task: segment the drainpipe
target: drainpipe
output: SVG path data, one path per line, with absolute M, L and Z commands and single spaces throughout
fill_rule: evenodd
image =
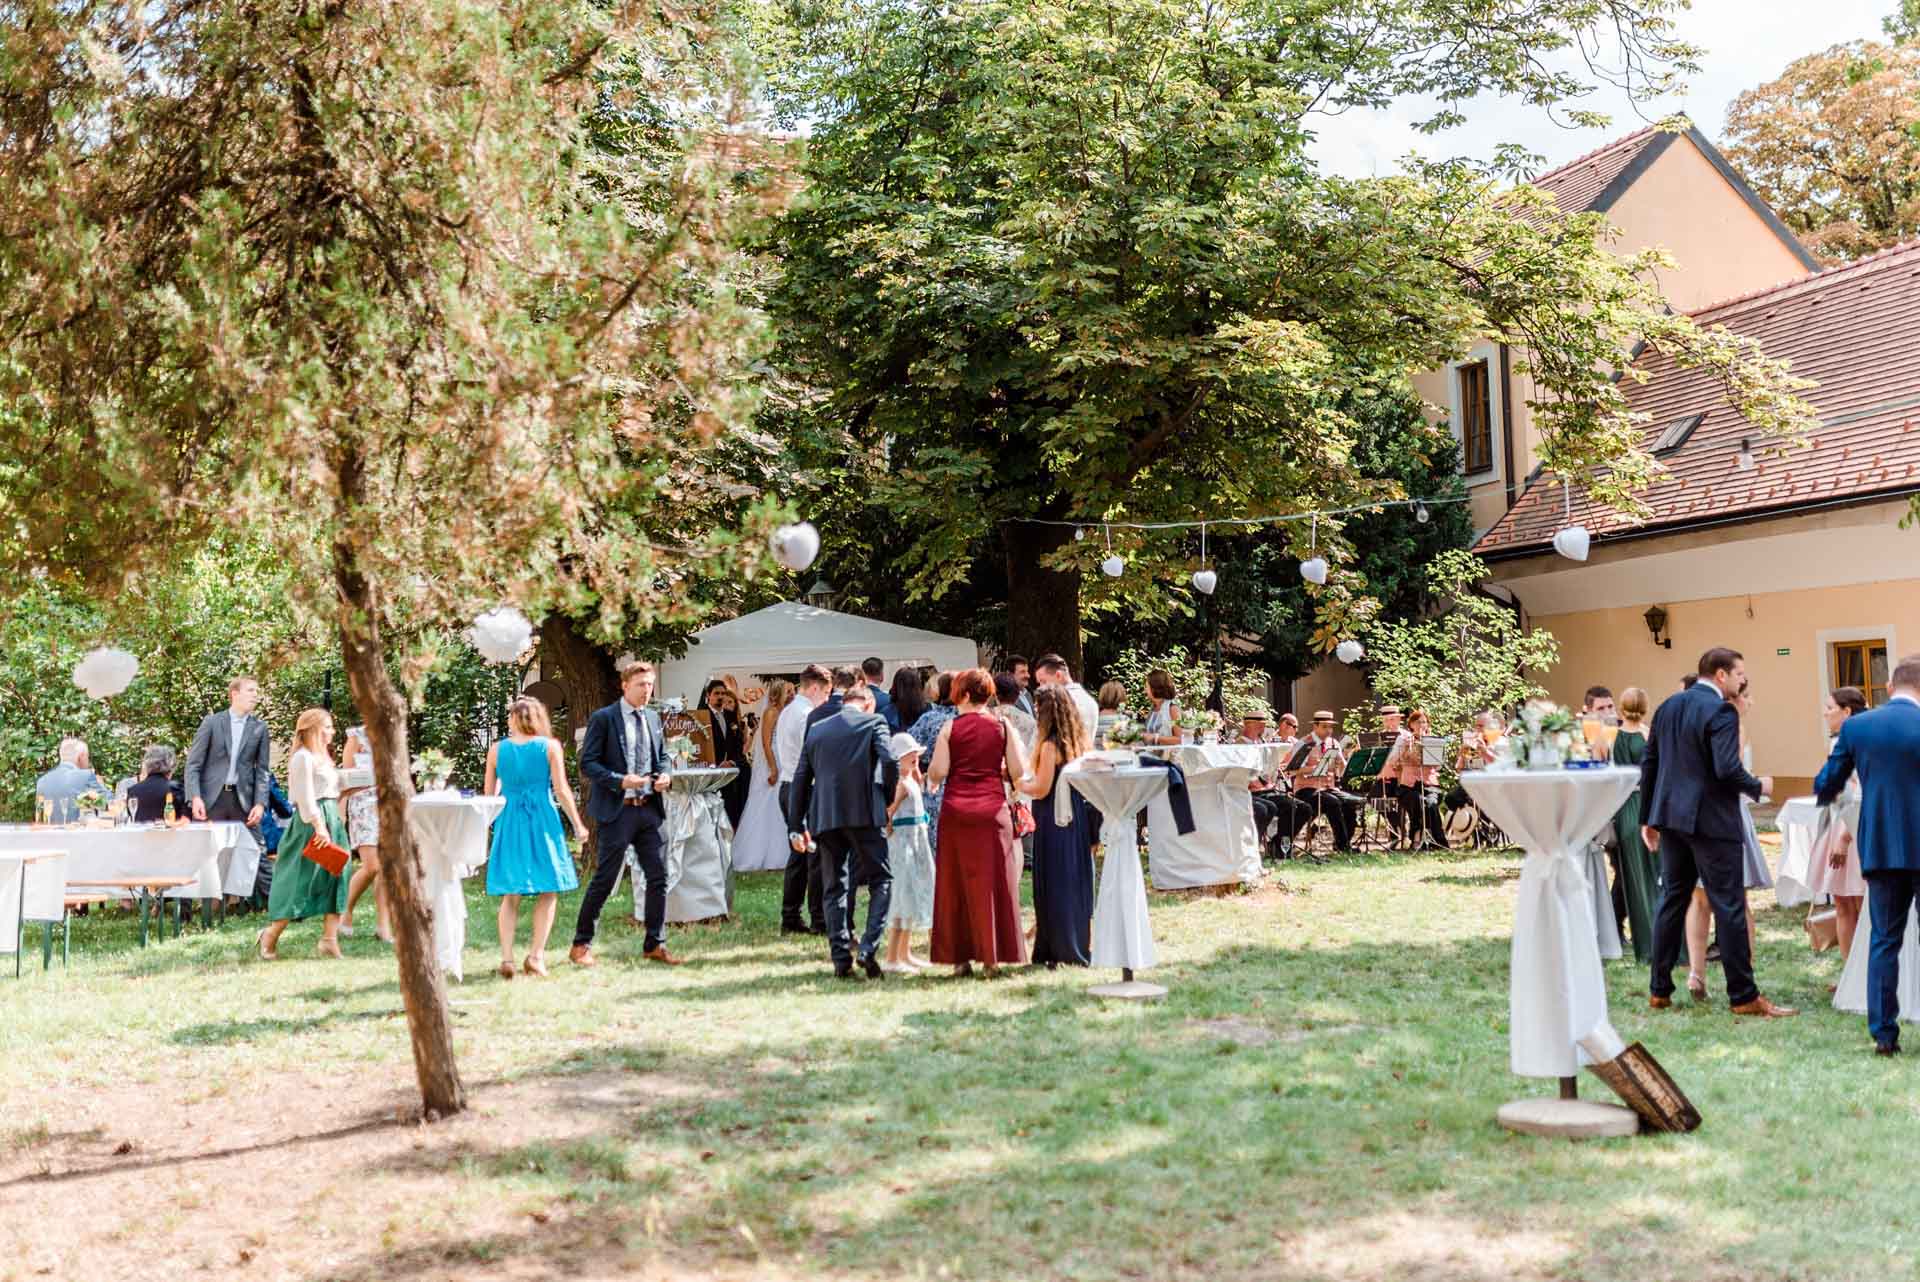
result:
M 1500 346 L 1500 373 L 1503 451 L 1506 509 L 1511 510 L 1515 504 L 1517 495 L 1512 407 L 1512 378 L 1509 346 L 1503 342 Z

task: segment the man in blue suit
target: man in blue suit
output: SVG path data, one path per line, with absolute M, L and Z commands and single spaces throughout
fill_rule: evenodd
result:
M 879 657 L 869 657 L 862 662 L 862 680 L 872 694 L 875 712 L 887 722 L 890 732 L 898 732 L 904 728 L 900 724 L 889 693 L 885 685 L 885 664 Z
M 596 866 L 580 908 L 569 961 L 586 968 L 596 964 L 591 949 L 600 913 L 619 878 L 625 850 L 631 845 L 646 882 L 644 897 L 645 958 L 672 966 L 681 962 L 665 949 L 666 874 L 662 831 L 666 817 L 663 795 L 671 785 L 663 725 L 657 713 L 647 707 L 657 679 L 652 663 L 634 662 L 622 673 L 622 698 L 592 714 L 580 753 L 580 768 L 592 786 L 587 805 L 596 826 Z
M 1653 718 L 1642 766 L 1641 797 L 1646 810 L 1642 834 L 1648 849 L 1661 855 L 1663 895 L 1655 922 L 1649 1004 L 1655 1010 L 1671 1006 L 1672 970 L 1683 942 L 1686 912 L 1697 880 L 1704 886 L 1715 920 L 1730 1005 L 1734 1014 L 1773 1017 L 1795 1016 L 1796 1009 L 1773 1004 L 1758 992 L 1753 973 L 1744 881 L 1742 794 L 1757 800 L 1771 788 L 1771 780 L 1750 775 L 1742 761 L 1737 710 L 1731 700 L 1746 686 L 1743 656 L 1728 648 L 1712 648 L 1700 657 L 1697 683 L 1663 702 Z
M 1831 805 L 1857 769 L 1863 785 L 1858 840 L 1861 869 L 1868 884 L 1871 937 L 1867 982 L 1869 1030 L 1880 1055 L 1899 1052 L 1897 980 L 1905 928 L 1920 885 L 1920 654 L 1904 658 L 1891 674 L 1887 704 L 1845 720 L 1831 755 L 1814 784 L 1819 805 Z
M 789 830 L 811 832 L 819 849 L 825 882 L 824 899 L 828 938 L 836 977 L 851 978 L 855 959 L 850 935 L 849 887 L 865 884 L 870 892 L 866 927 L 859 941 L 858 962 L 871 979 L 884 978 L 875 953 L 884 930 L 891 897 L 892 878 L 883 830 L 899 776 L 885 721 L 874 712 L 870 691 L 862 685 L 846 693 L 840 712 L 814 724 L 807 734 L 789 796 Z

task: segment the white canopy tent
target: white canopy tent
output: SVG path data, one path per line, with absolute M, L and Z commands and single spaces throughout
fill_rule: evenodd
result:
M 944 670 L 978 666 L 978 646 L 971 640 L 811 606 L 800 602 L 784 602 L 697 632 L 685 657 L 662 664 L 657 697 L 683 696 L 691 709 L 709 680 L 734 676 L 744 695 L 761 686 L 765 677 L 796 673 L 810 662 L 828 666 L 856 666 L 868 657 L 880 657 L 886 664 L 888 678 L 900 666 L 933 666 Z M 749 702 L 750 709 L 763 701 L 756 697 Z

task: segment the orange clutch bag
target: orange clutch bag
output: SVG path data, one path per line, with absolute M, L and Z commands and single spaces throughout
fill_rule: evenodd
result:
M 335 876 L 341 875 L 350 857 L 349 851 L 329 839 L 323 832 L 316 830 L 300 853 Z

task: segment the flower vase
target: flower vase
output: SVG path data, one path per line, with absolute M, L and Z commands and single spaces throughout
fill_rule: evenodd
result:
M 1202 743 L 1208 745 L 1217 745 L 1220 741 L 1220 736 L 1218 732 L 1206 732 L 1201 739 Z
M 1559 745 L 1549 739 L 1544 737 L 1529 740 L 1527 762 L 1527 769 L 1543 771 L 1561 769 L 1564 763 L 1564 755 Z
M 1195 741 L 1193 731 L 1183 729 L 1180 733 L 1180 740 L 1182 745 L 1192 745 Z
M 445 790 L 448 785 L 448 776 L 444 774 L 430 777 L 425 780 L 425 792 L 437 792 Z

